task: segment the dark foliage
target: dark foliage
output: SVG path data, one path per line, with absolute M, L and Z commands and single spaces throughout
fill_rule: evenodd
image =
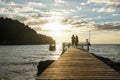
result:
M 19 22 L 20 21 L 10 19 L 8 18 L 0 18 L 0 45 L 23 45 L 27 44 L 25 45 L 30 44 L 52 44 L 56 42 L 51 38 L 51 37 L 40 34 L 37 34 L 36 31 L 35 31 L 24 24 Z

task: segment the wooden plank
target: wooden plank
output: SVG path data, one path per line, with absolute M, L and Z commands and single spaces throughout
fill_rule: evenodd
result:
M 73 48 L 71 48 L 65 52 L 64 53 L 62 56 L 48 67 L 36 80 L 51 79 L 51 80 L 56 79 L 60 79 L 58 80 L 65 79 L 76 79 L 74 80 L 78 79 L 82 79 L 86 80 L 90 79 L 95 80 L 97 79 L 102 80 L 100 79 L 105 80 L 120 80 L 120 74 L 113 69 L 108 66 L 104 63 L 91 54 L 82 50 L 77 49 Z

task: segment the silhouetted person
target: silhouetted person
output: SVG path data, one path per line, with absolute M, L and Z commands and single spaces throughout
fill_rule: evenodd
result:
M 87 40 L 89 39 L 86 39 L 87 49 L 88 52 L 89 50 L 89 46 L 91 45 L 89 41 Z
M 72 36 L 71 38 L 72 44 L 73 47 L 75 43 L 75 38 L 73 34 Z
M 78 42 L 79 42 L 78 36 L 76 36 L 75 39 L 75 46 L 77 47 L 78 46 Z

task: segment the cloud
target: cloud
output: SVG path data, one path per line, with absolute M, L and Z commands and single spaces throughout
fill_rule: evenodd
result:
M 114 31 L 120 31 L 120 23 L 116 23 L 110 22 L 109 23 L 101 24 L 97 24 L 93 25 L 96 27 L 96 30 L 101 30 Z
M 102 8 L 96 8 L 92 9 L 92 11 L 101 12 L 109 12 L 107 13 L 111 12 L 114 12 L 118 9 L 111 7 L 104 7 Z
M 76 6 L 77 11 L 78 10 L 81 10 L 83 8 L 79 6 Z
M 0 1 L 1 6 L 2 5 L 13 6 L 18 5 L 16 3 L 11 1 L 9 2 L 3 1 L 5 2 Z
M 85 31 L 94 30 L 95 27 L 93 22 L 84 21 L 74 20 L 63 20 L 62 23 L 65 24 L 70 24 L 71 25 L 73 30 L 81 31 Z
M 71 20 L 62 20 L 64 21 L 60 21 L 64 24 L 68 24 L 72 25 L 72 28 L 80 31 L 89 31 L 89 30 L 93 31 L 91 30 L 96 31 L 101 31 L 99 30 L 108 31 L 120 31 L 120 22 L 112 22 L 100 24 L 97 24 L 93 22 L 85 21 Z
M 35 27 L 30 26 L 34 29 L 34 30 L 38 32 L 42 31 L 42 28 L 38 27 L 40 26 L 38 25 Z
M 65 1 L 63 0 L 53 0 L 57 3 L 65 3 Z
M 12 14 L 10 13 L 15 14 L 19 13 L 32 12 L 38 12 L 40 11 L 31 7 L 29 7 L 25 5 L 21 5 L 14 2 L 0 2 L 0 4 L 3 4 L 0 6 L 0 10 L 2 7 L 2 12 Z
M 30 15 L 26 17 L 25 15 L 25 19 L 27 20 L 23 21 L 25 24 L 34 26 L 37 25 L 41 25 L 45 24 L 49 22 L 49 17 L 43 16 L 39 14 L 32 14 L 34 15 Z
M 31 6 L 42 7 L 46 7 L 46 5 L 42 3 L 32 2 L 28 2 L 28 5 Z
M 76 10 L 74 9 L 70 9 L 70 12 L 76 12 Z
M 33 25 L 31 26 L 38 25 L 42 25 L 47 23 L 48 21 L 39 20 L 37 21 L 38 20 L 34 21 L 32 21 L 34 20 L 30 21 L 26 24 L 29 25 Z
M 1 6 L 0 7 L 0 15 L 3 17 L 9 17 L 10 18 L 19 20 L 21 22 L 26 24 L 27 25 L 34 25 L 34 26 L 39 24 L 43 24 L 47 22 L 47 20 L 45 18 L 49 17 L 51 13 L 50 12 L 46 13 L 45 11 L 41 11 L 38 9 L 33 8 L 32 6 L 36 5 L 37 7 L 38 5 L 44 7 L 45 5 L 41 3 L 29 2 L 27 3 L 29 4 L 24 5 L 18 4 L 14 2 L 4 2 L 0 1 Z
M 80 27 L 87 26 L 91 24 L 91 22 L 84 21 L 72 20 L 63 20 L 62 23 L 66 24 L 64 23 L 69 24 L 70 24 L 74 27 Z
M 30 15 L 29 19 L 28 19 L 24 22 L 28 25 L 33 25 L 31 26 L 39 25 L 43 25 L 49 22 L 49 20 L 39 17 L 37 20 L 36 17 L 31 17 Z
M 91 3 L 102 3 L 114 5 L 120 5 L 120 0 L 89 0 L 86 2 Z
M 87 3 L 83 2 L 79 4 L 82 6 L 87 5 Z
M 113 14 L 111 15 L 116 16 L 120 17 L 120 14 Z
M 115 7 L 119 9 L 120 7 L 120 0 L 88 0 L 87 3 L 96 3 L 101 4 L 105 4 L 113 6 L 114 5 L 115 6 L 114 9 Z
M 0 8 L 0 13 L 4 13 L 5 9 L 6 8 Z

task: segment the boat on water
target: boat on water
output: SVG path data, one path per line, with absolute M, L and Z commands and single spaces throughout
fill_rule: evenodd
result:
M 54 44 L 50 44 L 49 46 L 49 50 L 56 50 L 56 45 Z

